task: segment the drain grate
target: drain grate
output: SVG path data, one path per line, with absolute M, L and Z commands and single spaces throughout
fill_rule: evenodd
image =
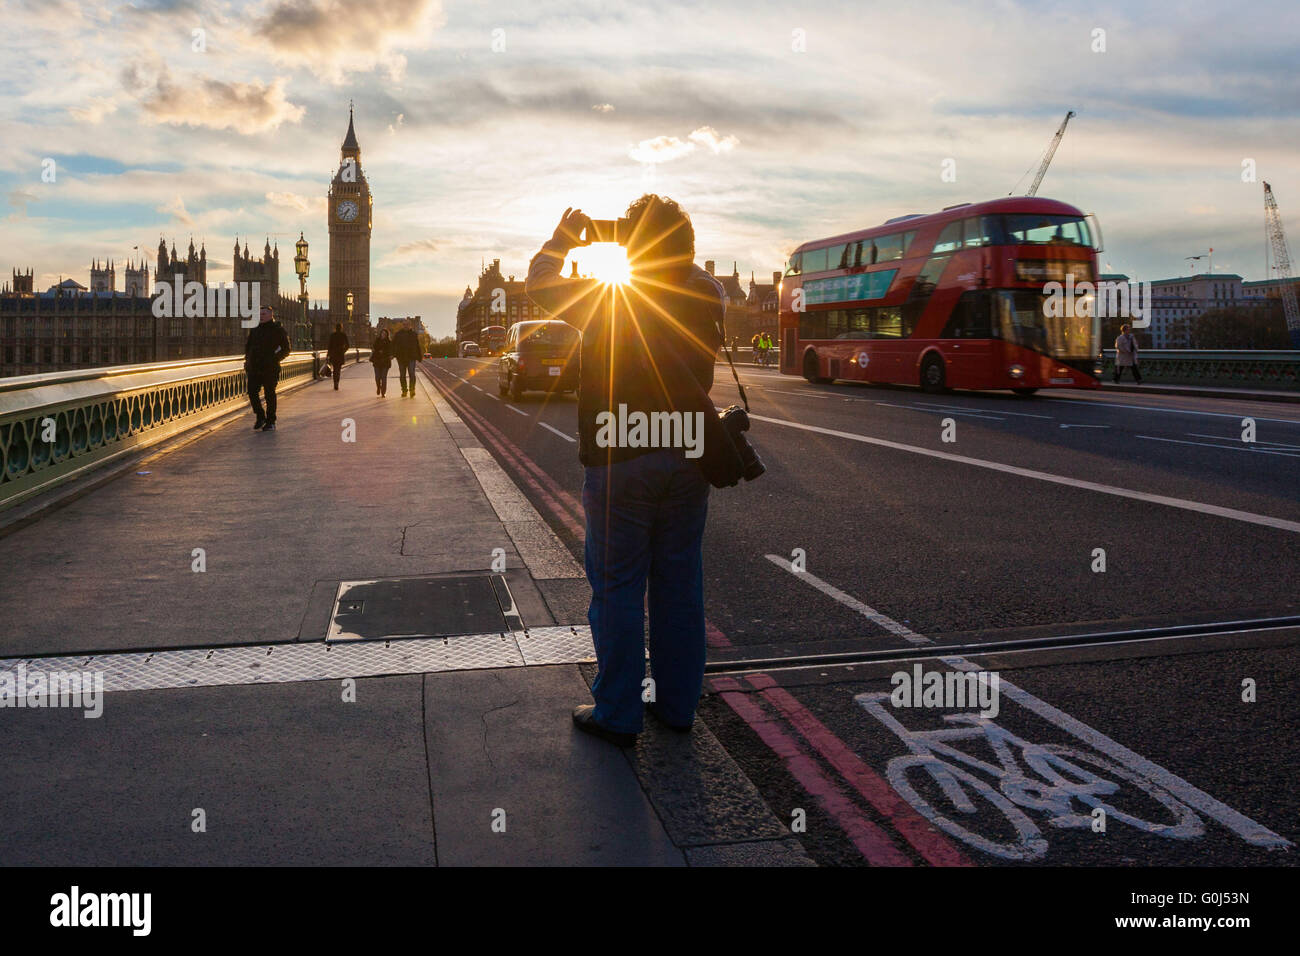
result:
M 523 625 L 504 577 L 498 575 L 468 574 L 340 582 L 327 637 L 328 642 L 386 640 L 408 638 L 421 638 L 523 630 Z

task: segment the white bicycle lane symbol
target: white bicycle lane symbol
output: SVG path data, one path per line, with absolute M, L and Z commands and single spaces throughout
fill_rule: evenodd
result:
M 1060 829 L 1092 828 L 1094 810 L 1103 810 L 1107 825 L 1117 821 L 1148 834 L 1185 841 L 1204 834 L 1204 823 L 1194 810 L 1148 778 L 1095 754 L 1060 745 L 1039 745 L 1019 737 L 989 719 L 973 714 L 945 714 L 946 728 L 924 731 L 908 730 L 890 713 L 889 692 L 857 694 L 855 701 L 901 739 L 911 753 L 890 759 L 885 772 L 892 787 L 923 816 L 952 837 L 994 856 L 1016 861 L 1043 857 L 1049 846 L 1039 826 L 1025 810 L 1044 815 L 1049 826 Z M 977 832 L 974 828 L 983 819 L 986 831 L 1000 829 L 980 816 L 979 800 L 1006 820 L 1001 832 Z M 928 776 L 952 808 L 935 806 L 917 790 Z M 964 740 L 988 745 L 997 763 L 990 763 L 953 744 Z M 954 819 L 953 812 L 966 820 Z

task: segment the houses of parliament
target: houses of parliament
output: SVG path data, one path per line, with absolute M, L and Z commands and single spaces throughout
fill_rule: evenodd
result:
M 208 259 L 204 243 L 196 249 L 192 238 L 184 255 L 160 237 L 154 262 L 132 256 L 120 263 L 113 259 L 91 262 L 88 286 L 68 277 L 42 291 L 37 289 L 32 269 L 14 270 L 0 289 L 0 376 L 7 376 L 243 353 L 246 330 L 233 317 L 154 317 L 152 303 L 160 282 L 170 286 L 176 277 L 209 286 Z M 328 305 L 314 304 L 307 308 L 313 346 L 321 349 L 336 323 L 343 323 L 352 343 L 363 346 L 370 343 L 370 245 L 373 199 L 360 162 L 360 151 L 350 109 L 348 128 L 341 148 L 339 168 L 327 191 L 330 281 Z M 281 286 L 279 245 L 267 237 L 259 256 L 235 239 L 232 256 L 232 281 L 258 283 L 262 305 L 271 305 L 293 339 L 302 317 L 291 246 L 287 254 L 288 285 Z M 348 291 L 354 296 L 350 323 L 346 300 Z

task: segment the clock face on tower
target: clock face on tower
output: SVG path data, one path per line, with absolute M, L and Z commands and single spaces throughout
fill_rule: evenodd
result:
M 339 220 L 345 222 L 351 222 L 355 220 L 358 214 L 358 206 L 356 202 L 349 200 L 339 201 L 336 207 L 336 214 Z

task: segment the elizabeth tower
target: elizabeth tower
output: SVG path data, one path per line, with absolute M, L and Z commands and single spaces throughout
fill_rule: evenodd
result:
M 370 240 L 372 228 L 373 198 L 361 167 L 360 151 L 353 125 L 352 111 L 350 107 L 347 134 L 342 144 L 340 166 L 330 185 L 327 206 L 329 238 L 329 295 L 330 329 L 336 323 L 343 323 L 349 339 L 355 345 L 366 347 L 369 343 Z M 348 324 L 347 295 L 350 291 L 353 296 L 352 325 Z

